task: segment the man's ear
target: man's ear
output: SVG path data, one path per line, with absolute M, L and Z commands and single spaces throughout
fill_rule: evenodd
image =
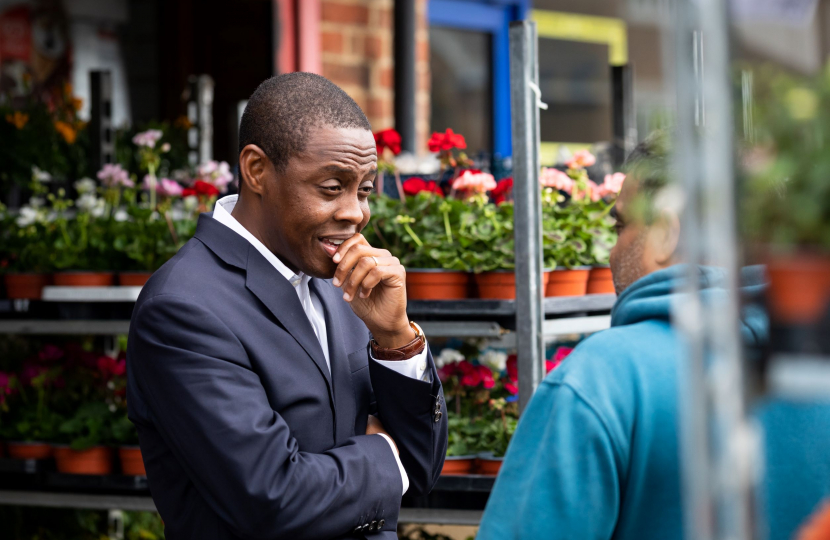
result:
M 680 236 L 680 223 L 679 218 L 675 213 L 667 212 L 663 212 L 656 221 L 650 228 L 651 237 L 654 259 L 657 264 L 664 267 L 674 264 L 676 257 Z
M 248 144 L 241 151 L 239 157 L 239 169 L 241 181 L 247 191 L 260 195 L 264 194 L 266 183 L 267 171 L 270 166 L 270 161 L 264 151 L 256 145 L 252 144 Z

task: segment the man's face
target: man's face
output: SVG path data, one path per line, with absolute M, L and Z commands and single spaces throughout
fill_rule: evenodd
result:
M 326 279 L 333 277 L 336 267 L 332 260 L 339 244 L 358 233 L 366 226 L 370 217 L 368 198 L 373 190 L 373 183 L 377 173 L 376 145 L 371 131 L 355 128 L 318 127 L 311 129 L 304 153 L 291 157 L 284 172 L 279 173 L 269 168 L 274 177 L 263 194 L 263 202 L 265 211 L 263 233 L 268 239 L 267 244 L 283 262 L 295 272 L 299 270 L 311 276 Z
M 647 229 L 643 223 L 633 215 L 631 206 L 637 196 L 637 183 L 632 177 L 624 183 L 611 214 L 616 220 L 615 226 L 618 236 L 617 242 L 610 254 L 610 263 L 615 289 L 618 295 L 636 281 L 649 273 L 646 257 L 646 249 Z

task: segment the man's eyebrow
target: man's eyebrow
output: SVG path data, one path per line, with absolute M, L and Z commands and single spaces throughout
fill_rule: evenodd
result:
M 337 165 L 327 165 L 321 169 L 321 173 L 322 172 L 333 174 L 343 174 L 347 175 L 354 176 L 354 170 L 350 168 Z

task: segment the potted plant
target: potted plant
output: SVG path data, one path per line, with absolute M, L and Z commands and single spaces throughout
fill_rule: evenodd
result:
M 60 438 L 68 444 L 54 446 L 54 454 L 58 471 L 67 474 L 102 475 L 110 474 L 112 470 L 112 450 L 107 445 L 112 441 L 112 432 L 113 414 L 108 404 L 100 401 L 96 401 L 82 404 L 73 415 L 63 422 L 59 428 Z
M 469 271 L 461 256 L 461 246 L 454 231 L 462 212 L 466 210 L 466 205 L 461 201 L 449 198 L 444 199 L 435 183 L 412 177 L 404 183 L 404 188 L 410 195 L 404 202 L 384 197 L 373 198 L 373 218 L 365 233 L 369 242 L 390 250 L 407 267 L 407 295 L 410 300 L 438 300 L 461 299 L 469 297 Z
M 40 460 L 52 457 L 52 449 L 50 444 L 56 437 L 62 418 L 52 407 L 49 397 L 50 390 L 59 379 L 60 368 L 31 364 L 26 364 L 17 376 L 4 375 L 6 396 L 14 396 L 14 405 L 4 404 L 6 411 L 0 429 L 1 438 L 6 440 L 9 456 L 15 459 L 33 459 Z
M 115 441 L 119 444 L 118 453 L 121 464 L 122 473 L 129 476 L 146 476 L 146 472 L 139 444 L 137 430 L 124 411 L 112 424 L 112 434 Z
M 470 417 L 448 414 L 448 448 L 441 474 L 444 475 L 461 475 L 472 474 L 474 470 L 476 456 L 473 447 L 470 443 L 471 435 L 471 421 Z
M 743 150 L 743 172 L 746 179 L 741 211 L 743 231 L 750 244 L 751 258 L 765 262 L 770 283 L 767 296 L 771 315 L 775 322 L 784 325 L 808 325 L 816 322 L 825 314 L 830 302 L 830 239 L 827 172 L 830 167 L 825 140 L 830 123 L 827 106 L 830 102 L 830 65 L 811 79 L 770 70 L 754 70 L 755 96 L 751 112 L 753 123 Z
M 487 415 L 480 420 L 480 427 L 478 431 L 479 439 L 476 469 L 479 474 L 490 475 L 497 475 L 501 467 L 505 453 L 518 423 L 516 415 L 508 412 L 509 403 L 503 398 L 490 399 L 490 408 Z

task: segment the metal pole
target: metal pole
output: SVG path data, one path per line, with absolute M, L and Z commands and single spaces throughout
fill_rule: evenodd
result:
M 626 157 L 633 149 L 636 144 L 637 136 L 633 95 L 633 71 L 631 65 L 622 65 L 620 66 L 611 66 L 612 94 L 612 103 L 613 155 L 614 165 L 618 167 L 622 165 Z
M 213 159 L 213 125 L 212 108 L 214 96 L 214 81 L 210 75 L 190 75 L 189 80 L 189 93 L 187 106 L 188 118 L 193 126 L 188 132 L 189 160 L 191 165 L 203 164 Z
M 514 220 L 516 292 L 516 317 L 519 384 L 519 410 L 523 412 L 544 374 L 543 309 L 542 262 L 541 199 L 538 175 L 540 171 L 539 156 L 539 116 L 537 36 L 536 23 L 531 21 L 511 22 L 509 31 L 514 190 Z
M 416 92 L 417 88 L 416 65 L 416 0 L 394 0 L 394 53 L 395 127 L 401 136 L 401 146 L 403 151 L 415 153 L 417 148 L 416 119 Z
M 674 21 L 677 106 L 677 123 L 674 159 L 684 192 L 685 205 L 682 221 L 684 257 L 689 264 L 685 301 L 675 308 L 674 317 L 686 343 L 687 361 L 680 375 L 681 432 L 686 537 L 698 540 L 742 540 L 751 538 L 752 474 L 756 458 L 755 437 L 747 421 L 745 411 L 737 289 L 738 251 L 735 214 L 734 143 L 727 8 L 727 0 L 683 0 L 678 3 Z M 718 267 L 725 271 L 727 295 L 701 301 L 698 268 L 703 264 Z
M 114 163 L 114 142 L 112 120 L 112 79 L 110 71 L 90 71 L 90 120 L 89 127 L 90 139 L 91 165 L 95 171 L 100 170 L 104 164 Z

